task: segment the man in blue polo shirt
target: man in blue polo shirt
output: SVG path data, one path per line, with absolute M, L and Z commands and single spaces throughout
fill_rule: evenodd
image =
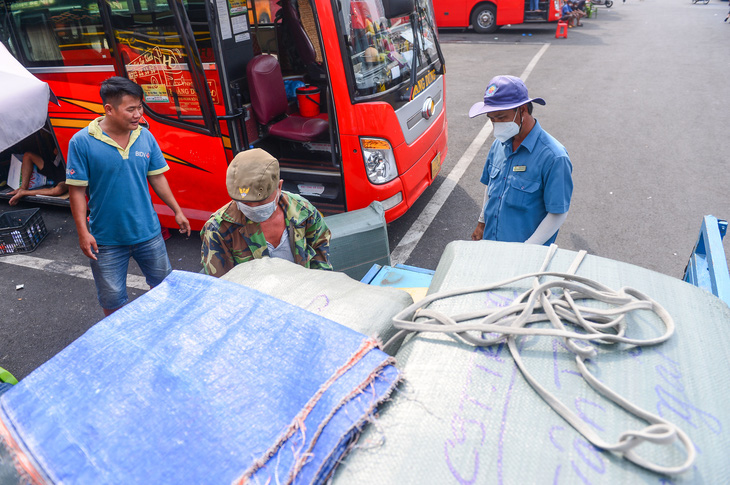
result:
M 71 208 L 79 238 L 81 251 L 89 258 L 100 304 L 106 316 L 127 303 L 126 277 L 130 257 L 134 257 L 151 288 L 156 286 L 172 271 L 158 218 L 152 205 L 148 184 L 173 211 L 181 233 L 190 234 L 190 225 L 174 197 L 164 174 L 169 168 L 156 141 L 149 131 L 139 125 L 143 110 L 143 89 L 127 78 L 113 77 L 103 82 L 100 89 L 105 115 L 96 119 L 73 136 L 69 144 L 66 182 L 69 187 Z M 87 228 L 87 188 L 89 216 Z
M 572 166 L 566 150 L 558 141 L 542 129 L 539 123 L 532 115 L 533 102 L 545 106 L 543 98 L 529 98 L 527 89 L 521 79 L 513 76 L 497 76 L 490 81 L 485 92 L 484 100 L 473 105 L 469 112 L 470 117 L 487 114 L 493 124 L 495 140 L 490 149 L 481 179 L 482 183 L 486 185 L 481 214 L 476 228 L 471 237 L 473 241 L 481 239 L 549 245 L 555 241 L 558 230 L 567 217 L 573 189 L 572 176 Z

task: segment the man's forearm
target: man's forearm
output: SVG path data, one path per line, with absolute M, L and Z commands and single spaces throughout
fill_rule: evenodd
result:
M 548 213 L 538 226 L 532 235 L 524 242 L 530 244 L 536 244 L 540 245 L 544 244 L 558 231 L 567 217 L 567 212 L 562 214 L 552 213 Z
M 332 264 L 331 264 L 329 256 L 329 240 L 325 241 L 314 248 L 316 252 L 315 256 L 310 261 L 310 268 L 314 269 L 333 270 Z
M 174 196 L 171 190 L 164 174 L 159 174 L 148 177 L 149 182 L 154 191 L 167 206 L 176 214 L 180 213 L 181 209 Z
M 314 229 L 313 235 L 308 236 L 308 244 L 315 250 L 316 254 L 309 263 L 309 268 L 331 270 L 333 269 L 329 258 L 329 245 L 331 238 L 331 232 L 319 212 L 315 210 L 314 215 L 308 222 L 309 226 L 308 229 Z
M 488 199 L 488 186 L 485 186 L 483 198 L 483 202 L 482 204 L 480 213 L 478 218 L 478 222 L 483 224 L 484 222 L 485 224 L 484 213 Z
M 148 177 L 149 182 L 155 192 L 160 198 L 173 212 L 175 216 L 175 222 L 179 225 L 181 234 L 190 235 L 190 224 L 179 205 L 174 197 L 164 174 L 159 174 Z
M 87 225 L 87 205 L 85 196 L 86 186 L 69 186 L 69 197 L 71 210 L 78 234 L 81 235 L 89 232 Z

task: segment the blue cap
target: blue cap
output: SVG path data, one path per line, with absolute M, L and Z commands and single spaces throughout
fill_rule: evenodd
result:
M 541 98 L 529 98 L 527 88 L 521 79 L 515 76 L 501 75 L 493 78 L 489 83 L 486 89 L 483 102 L 479 102 L 474 104 L 469 111 L 469 116 L 472 118 L 482 114 L 496 111 L 512 109 L 530 102 L 534 102 L 543 105 L 547 103 Z

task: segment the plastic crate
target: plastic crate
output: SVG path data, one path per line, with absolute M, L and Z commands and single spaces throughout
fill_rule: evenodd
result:
M 27 253 L 33 251 L 47 235 L 47 231 L 39 209 L 35 208 L 8 212 L 0 215 L 0 255 L 5 254 Z

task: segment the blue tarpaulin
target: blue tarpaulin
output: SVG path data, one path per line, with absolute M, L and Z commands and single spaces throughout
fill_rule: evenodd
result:
M 175 271 L 159 286 L 107 318 L 0 397 L 0 435 L 4 444 L 26 476 L 49 483 L 237 483 L 320 482 L 326 479 L 353 437 L 395 386 L 399 376 L 389 356 L 377 349 L 375 341 L 329 320 L 243 286 L 202 275 Z

